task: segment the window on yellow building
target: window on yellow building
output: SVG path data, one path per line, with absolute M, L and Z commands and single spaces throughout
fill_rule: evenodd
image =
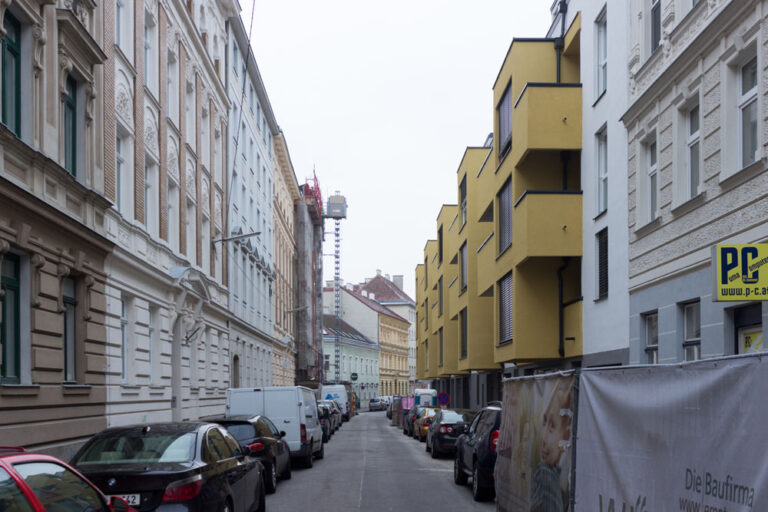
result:
M 500 159 L 507 154 L 511 145 L 512 127 L 512 101 L 511 80 L 505 90 L 497 106 L 498 128 L 498 135 L 497 139 Z

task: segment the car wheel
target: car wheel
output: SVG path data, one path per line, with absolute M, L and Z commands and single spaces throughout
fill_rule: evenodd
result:
M 323 443 L 327 443 L 329 438 L 327 434 L 325 433 L 323 433 L 322 441 Z
M 286 480 L 290 480 L 292 477 L 292 464 L 290 459 L 289 459 L 285 469 L 281 476 L 282 479 Z
M 439 453 L 437 448 L 433 445 L 431 448 L 431 458 L 436 459 L 439 457 Z
M 276 461 L 274 460 L 264 468 L 264 487 L 266 494 L 271 494 L 275 493 L 277 485 L 277 476 Z
M 467 476 L 463 469 L 462 465 L 459 458 L 458 453 L 454 460 L 454 467 L 453 471 L 454 475 L 454 483 L 457 485 L 466 485 L 467 481 Z
M 488 487 L 483 486 L 484 482 L 481 482 L 477 461 L 475 461 L 473 467 L 473 478 L 472 489 L 473 499 L 478 502 L 482 501 L 486 501 L 489 497 L 491 493 Z
M 321 445 L 321 448 L 318 453 L 317 451 L 316 458 L 319 459 L 323 459 L 324 457 L 324 445 Z
M 313 455 L 311 452 L 310 454 L 303 458 L 303 466 L 306 468 L 312 468 L 313 464 Z
M 232 506 L 229 498 L 227 498 L 221 509 L 221 512 L 233 512 L 233 506 Z
M 406 434 L 408 433 L 406 428 L 404 427 L 402 431 L 404 435 L 408 435 Z
M 429 453 L 429 452 L 433 451 L 432 450 L 429 443 L 429 439 L 427 438 L 425 445 L 425 451 Z

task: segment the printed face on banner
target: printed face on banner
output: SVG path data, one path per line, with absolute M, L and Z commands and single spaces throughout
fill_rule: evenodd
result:
M 497 485 L 497 501 L 500 510 L 534 512 L 538 511 L 563 512 L 570 510 L 571 441 L 573 410 L 573 376 L 554 375 L 548 378 L 515 380 L 505 382 L 501 430 L 499 438 L 499 450 L 495 469 Z

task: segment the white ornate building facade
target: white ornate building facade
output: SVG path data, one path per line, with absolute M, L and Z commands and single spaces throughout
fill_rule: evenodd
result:
M 158 0 L 113 0 L 104 4 L 104 37 L 107 60 L 104 69 L 105 99 L 103 147 L 105 194 L 113 203 L 105 218 L 106 237 L 116 245 L 107 263 L 106 310 L 107 424 L 112 425 L 161 420 L 184 420 L 221 412 L 229 379 L 230 353 L 229 349 L 227 247 L 212 241 L 222 237 L 227 221 L 224 205 L 226 194 L 226 138 L 229 102 L 224 85 L 225 77 L 226 18 L 237 15 L 236 3 L 192 0 L 186 3 Z
M 768 63 L 768 4 L 757 0 L 632 0 L 629 66 L 629 107 L 623 118 L 628 134 L 629 219 L 630 363 L 673 362 L 746 352 L 744 334 L 765 334 L 768 302 L 717 302 L 713 300 L 714 276 L 710 261 L 713 246 L 720 243 L 755 243 L 768 241 L 768 109 L 766 75 Z

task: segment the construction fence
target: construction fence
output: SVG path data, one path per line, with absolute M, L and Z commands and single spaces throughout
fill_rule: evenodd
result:
M 768 428 L 768 353 L 765 360 L 761 355 L 739 356 L 670 365 L 612 367 L 510 379 L 504 382 L 503 413 L 495 471 L 498 511 L 563 512 L 567 511 L 634 512 L 682 511 L 711 512 L 768 511 L 768 443 L 763 435 Z

